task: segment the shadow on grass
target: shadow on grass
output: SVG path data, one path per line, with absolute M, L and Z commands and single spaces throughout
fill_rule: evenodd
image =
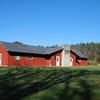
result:
M 85 75 L 91 73 L 93 74 L 93 72 L 86 71 L 87 70 L 75 71 L 68 71 L 52 70 L 48 72 L 47 70 L 37 69 L 33 70 L 26 68 L 28 69 L 23 70 L 19 70 L 11 71 L 10 70 L 5 74 L 0 75 L 0 99 L 3 100 L 21 100 L 21 99 L 26 97 L 34 93 L 38 93 L 38 92 L 49 88 L 60 83 L 66 83 L 66 86 L 63 92 L 59 95 L 59 99 L 62 100 L 73 100 L 73 97 L 80 94 L 81 100 L 92 100 L 91 96 L 92 92 L 91 86 L 84 80 L 80 80 L 79 83 L 80 87 L 83 89 L 82 91 L 74 89 L 73 89 L 71 94 L 69 94 L 70 88 L 69 89 L 70 80 L 73 78 L 77 78 L 83 75 Z M 100 72 L 94 72 L 96 74 L 100 73 Z
M 71 87 L 70 85 L 70 81 L 68 81 L 65 83 L 65 87 L 61 94 L 59 96 L 59 100 L 74 100 L 72 99 L 77 100 L 92 100 L 92 96 L 93 94 L 91 86 L 85 81 L 87 80 L 80 80 L 79 83 L 80 88 Z

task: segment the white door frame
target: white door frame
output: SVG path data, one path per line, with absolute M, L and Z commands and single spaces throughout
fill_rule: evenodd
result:
M 0 57 L 1 57 L 0 61 L 0 65 L 1 67 L 2 58 L 2 54 L 0 52 Z
M 56 56 L 56 66 L 60 66 L 60 56 Z
M 70 57 L 70 65 L 73 66 L 73 57 Z

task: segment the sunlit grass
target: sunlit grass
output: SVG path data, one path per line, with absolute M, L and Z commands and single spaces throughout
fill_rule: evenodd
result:
M 21 67 L 0 67 L 0 99 L 3 100 L 10 100 L 14 99 L 15 100 L 100 100 L 100 66 L 83 66 L 65 67 L 23 67 L 19 66 Z

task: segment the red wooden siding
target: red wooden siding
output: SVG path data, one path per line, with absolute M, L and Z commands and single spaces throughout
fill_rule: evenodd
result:
M 49 65 L 52 66 L 56 66 L 56 56 L 59 56 L 60 58 L 60 66 L 62 66 L 62 50 L 52 55 L 51 56 L 49 64 L 50 63 Z
M 25 56 L 21 56 L 21 60 L 19 61 L 16 60 L 16 56 L 14 55 L 9 55 L 9 62 L 8 66 L 48 66 L 48 59 L 47 59 L 44 57 L 39 57 L 34 55 L 33 57 L 34 58 L 30 60 L 27 58 L 28 56 L 29 55 Z
M 44 55 L 29 54 L 14 53 L 8 53 L 6 49 L 1 45 L 3 44 L 0 44 L 0 52 L 2 55 L 2 60 L 1 65 L 6 66 L 56 66 L 56 56 L 59 56 L 60 58 L 60 66 L 62 66 L 62 50 L 55 52 L 54 53 L 49 55 L 46 55 L 42 56 Z M 73 59 L 73 66 L 83 66 L 88 65 L 88 60 L 86 59 L 81 59 L 81 61 L 75 59 L 78 57 L 78 56 L 72 52 L 71 51 L 71 55 L 70 55 Z M 21 56 L 21 60 L 19 61 L 16 60 L 16 56 Z M 33 59 L 29 60 L 27 57 L 29 56 L 33 56 Z
M 30 56 L 33 56 L 33 58 L 34 59 L 30 60 L 27 58 L 29 55 L 24 54 L 26 55 L 11 53 L 9 53 L 8 58 L 9 56 L 8 65 L 9 66 L 56 66 L 56 61 L 55 57 L 58 56 L 60 56 L 60 66 L 61 64 L 61 58 L 62 60 L 61 56 L 62 58 L 61 52 L 62 51 L 55 53 L 51 55 L 45 56 L 37 55 L 35 54 Z M 21 56 L 21 60 L 20 61 L 16 61 L 16 57 L 17 55 Z
M 1 61 L 1 65 L 6 66 L 8 65 L 8 53 L 4 47 L 3 48 L 2 44 L 0 44 L 0 52 L 2 55 Z
M 80 61 L 76 59 L 78 58 L 77 57 L 79 56 L 75 55 L 72 51 L 70 56 L 73 58 L 73 66 L 84 66 L 88 65 L 88 60 L 86 59 L 80 59 Z

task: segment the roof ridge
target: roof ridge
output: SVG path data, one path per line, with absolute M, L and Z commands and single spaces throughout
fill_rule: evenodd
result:
M 22 53 L 20 52 L 25 53 L 29 53 L 42 54 L 49 54 L 54 52 L 60 50 L 60 48 L 49 48 L 36 46 L 28 45 L 23 46 L 25 45 L 23 45 L 11 42 L 7 42 L 1 41 L 2 45 L 8 50 L 6 51 L 13 52 L 18 52 Z

